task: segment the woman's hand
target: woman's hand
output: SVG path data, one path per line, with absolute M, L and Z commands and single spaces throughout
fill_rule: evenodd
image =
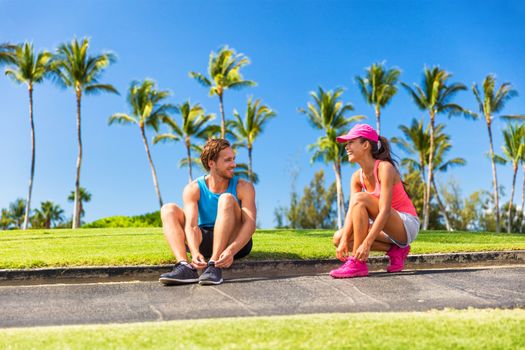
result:
M 337 248 L 336 249 L 336 257 L 343 262 L 346 261 L 349 255 L 348 249 L 348 245 L 346 241 L 346 239 L 342 238 Z
M 368 258 L 370 253 L 371 245 L 369 245 L 365 240 L 358 248 L 357 250 L 354 258 L 360 261 L 366 261 Z

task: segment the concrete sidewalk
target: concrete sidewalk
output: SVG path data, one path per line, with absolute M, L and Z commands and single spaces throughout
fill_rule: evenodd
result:
M 57 325 L 118 323 L 243 316 L 259 316 L 343 312 L 376 312 L 419 311 L 447 308 L 525 308 L 525 266 L 459 269 L 415 270 L 392 274 L 374 271 L 368 278 L 333 279 L 326 274 L 283 278 L 257 278 L 228 280 L 219 286 L 203 286 L 196 284 L 167 287 L 157 282 L 134 282 L 5 286 L 0 286 L 0 303 L 2 307 L 0 327 L 23 327 Z
M 134 281 L 152 281 L 157 280 L 160 274 L 171 270 L 174 265 L 147 265 L 149 266 L 87 267 L 47 268 L 14 270 L 10 269 L 0 270 L 0 286 L 12 285 L 63 283 Z M 234 263 L 232 267 L 223 271 L 223 275 L 225 279 L 239 278 L 301 276 L 310 276 L 325 273 L 338 266 L 342 263 L 335 259 L 317 260 L 288 260 L 256 261 L 243 259 Z M 406 268 L 414 270 L 442 268 L 457 268 L 521 264 L 525 264 L 525 250 L 516 250 L 512 251 L 473 252 L 457 253 L 412 255 L 408 257 Z M 384 270 L 388 262 L 387 256 L 369 258 L 369 266 L 371 271 L 379 271 Z

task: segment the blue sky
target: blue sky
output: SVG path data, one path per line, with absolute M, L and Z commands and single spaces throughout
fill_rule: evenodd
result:
M 330 167 L 311 163 L 306 147 L 320 136 L 296 110 L 309 102 L 309 92 L 320 86 L 326 89 L 345 87 L 344 101 L 352 103 L 356 114 L 367 114 L 370 125 L 375 125 L 372 108 L 365 104 L 353 80 L 374 62 L 383 61 L 402 70 L 401 81 L 420 83 L 424 66 L 438 65 L 454 74 L 452 80 L 469 85 L 469 91 L 458 94 L 457 102 L 470 109 L 477 109 L 470 87 L 474 81 L 479 84 L 488 73 L 495 73 L 499 82 L 510 81 L 521 95 L 508 103 L 504 114 L 525 113 L 525 23 L 525 5 L 519 1 L 116 1 L 22 1 L 0 0 L 0 42 L 32 41 L 37 49 L 54 50 L 58 45 L 74 38 L 91 37 L 91 53 L 112 50 L 119 60 L 106 71 L 100 81 L 113 84 L 122 95 L 86 96 L 82 106 L 84 154 L 81 182 L 94 196 L 86 207 L 86 221 L 114 215 L 134 215 L 157 210 L 158 206 L 146 157 L 138 129 L 127 126 L 107 126 L 107 119 L 114 112 L 129 112 L 125 99 L 130 82 L 135 79 L 153 78 L 159 87 L 174 92 L 170 102 L 179 103 L 187 99 L 200 103 L 210 112 L 218 114 L 218 100 L 188 76 L 190 70 L 206 72 L 209 53 L 226 44 L 247 55 L 253 62 L 243 70 L 244 76 L 259 83 L 256 88 L 225 92 L 226 115 L 231 115 L 234 107 L 243 113 L 248 95 L 260 98 L 278 113 L 254 145 L 254 168 L 261 180 L 256 189 L 261 227 L 274 227 L 273 211 L 276 206 L 289 204 L 290 170 L 294 165 L 300 169 L 296 185 L 299 192 L 311 180 L 315 171 L 324 167 L 329 181 L 334 178 Z M 33 208 L 46 199 L 59 203 L 70 216 L 74 207 L 65 198 L 74 187 L 77 150 L 75 128 L 75 102 L 73 93 L 46 82 L 35 88 L 34 101 L 37 147 Z M 0 174 L 0 209 L 16 199 L 26 197 L 30 163 L 30 143 L 27 90 L 2 75 L 0 79 L 0 158 L 3 164 Z M 461 184 L 465 195 L 480 189 L 491 190 L 491 171 L 488 157 L 488 138 L 485 122 L 439 116 L 437 121 L 446 122 L 453 146 L 450 157 L 463 156 L 468 162 L 466 167 L 453 169 L 437 180 L 443 184 L 451 175 Z M 187 180 L 187 169 L 176 166 L 184 153 L 183 144 L 157 144 L 151 147 L 164 202 L 181 203 L 181 191 Z M 409 124 L 412 118 L 428 118 L 427 114 L 418 110 L 404 90 L 400 90 L 382 116 L 382 132 L 385 137 L 400 136 L 399 125 Z M 499 181 L 506 187 L 507 199 L 510 193 L 512 171 L 509 165 L 498 168 Z M 496 120 L 493 129 L 496 150 L 501 153 L 503 122 Z M 349 180 L 352 170 L 347 164 L 343 171 L 345 195 L 349 194 Z M 520 201 L 523 176 L 520 171 L 515 202 Z M 247 161 L 246 151 L 240 150 L 238 161 Z

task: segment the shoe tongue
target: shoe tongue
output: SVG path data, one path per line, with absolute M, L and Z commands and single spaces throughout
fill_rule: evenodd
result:
M 215 267 L 215 262 L 211 260 L 208 262 L 208 266 Z

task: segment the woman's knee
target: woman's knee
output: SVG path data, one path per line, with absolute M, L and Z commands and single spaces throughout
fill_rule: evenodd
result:
M 368 202 L 370 194 L 368 194 L 364 192 L 358 192 L 354 194 L 352 199 L 351 200 L 351 205 L 353 206 L 361 204 L 362 205 Z
M 339 245 L 342 235 L 342 229 L 338 229 L 340 230 L 336 231 L 333 237 L 333 244 L 337 247 Z

